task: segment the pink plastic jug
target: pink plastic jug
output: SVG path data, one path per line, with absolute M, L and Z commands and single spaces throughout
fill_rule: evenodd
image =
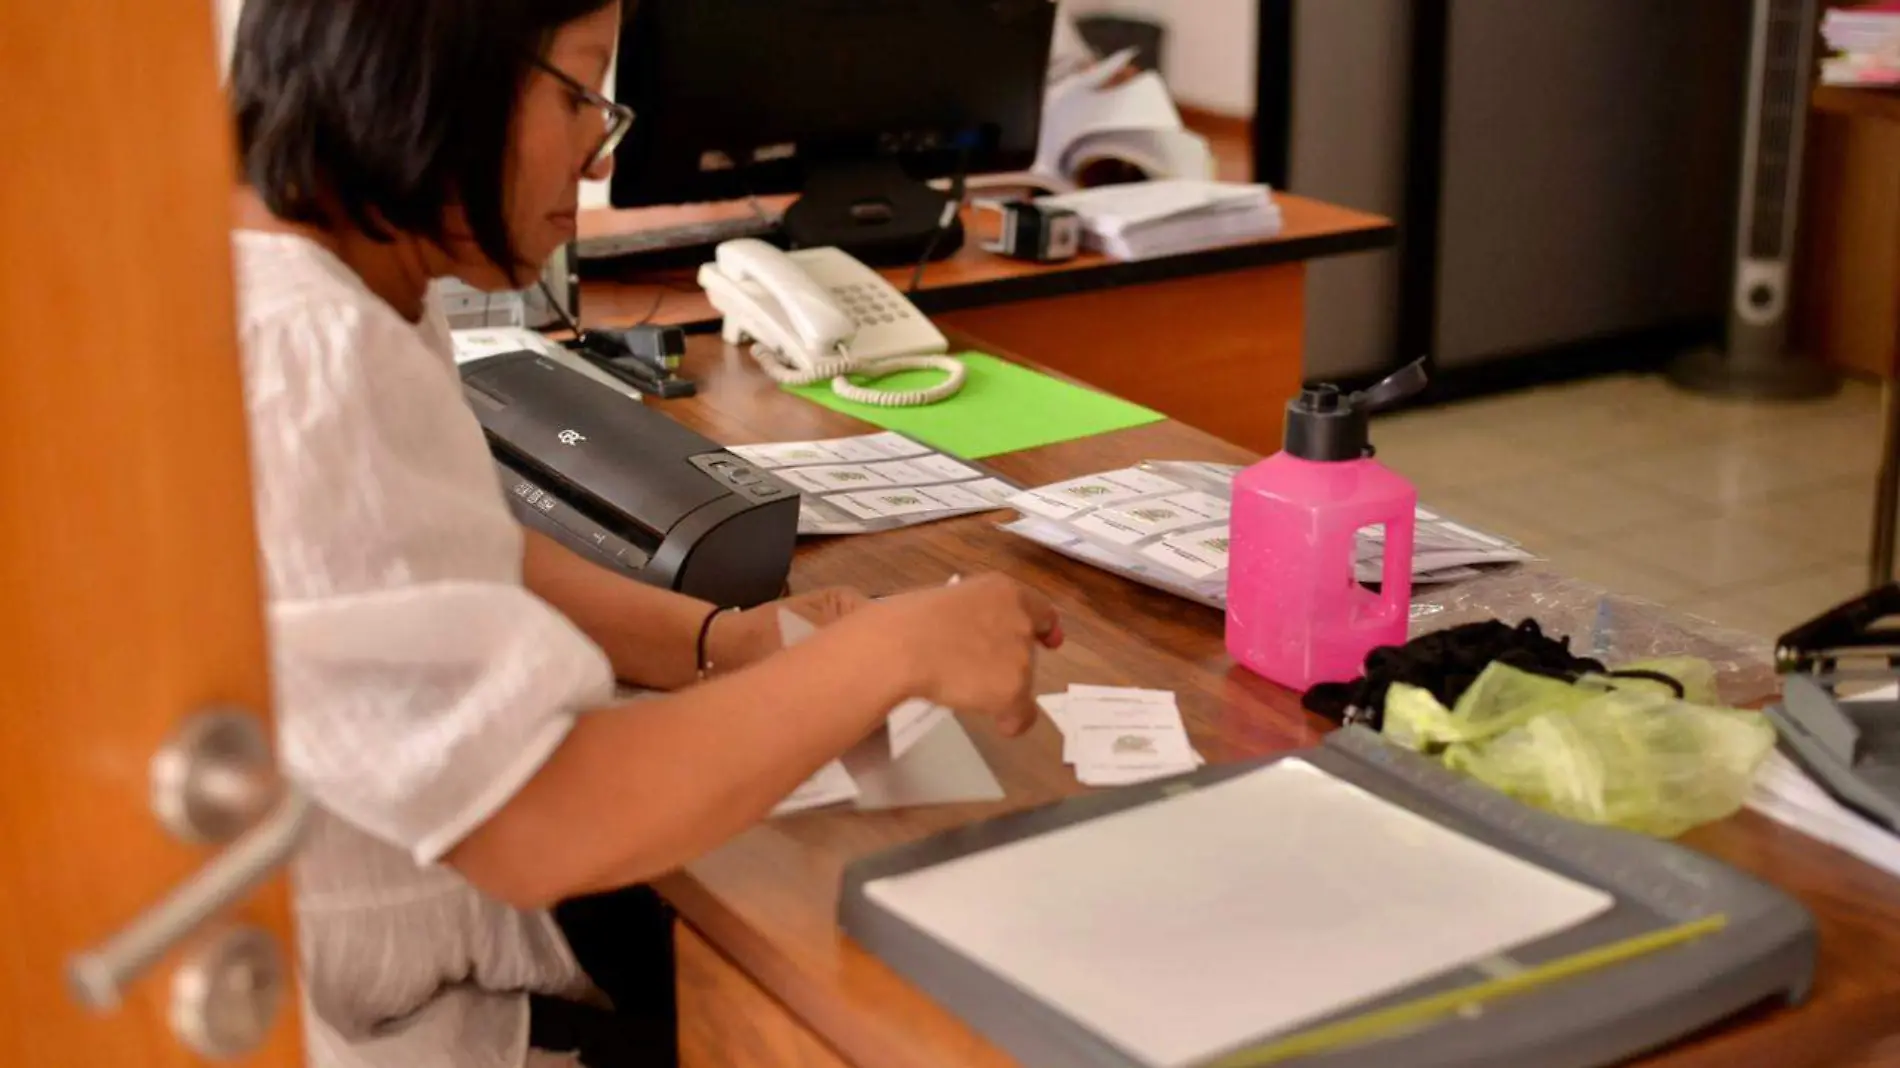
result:
M 1415 486 L 1374 459 L 1368 439 L 1369 415 L 1425 386 L 1422 364 L 1415 364 L 1362 393 L 1345 395 L 1331 385 L 1309 388 L 1289 404 L 1283 450 L 1240 472 L 1234 484 L 1230 532 L 1226 646 L 1236 662 L 1277 683 L 1301 692 L 1320 682 L 1346 681 L 1360 675 L 1366 655 L 1378 646 L 1403 644 L 1407 637 L 1417 496 Z M 1384 542 L 1379 592 L 1367 590 L 1354 575 L 1361 531 Z

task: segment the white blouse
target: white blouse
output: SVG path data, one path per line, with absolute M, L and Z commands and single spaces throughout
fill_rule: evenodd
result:
M 240 232 L 234 237 L 257 520 L 265 574 L 281 760 L 324 810 L 293 870 L 311 1064 L 323 1068 L 517 1068 L 527 1056 L 527 991 L 583 996 L 590 986 L 548 913 L 519 911 L 486 897 L 438 860 L 506 803 L 562 742 L 577 712 L 612 698 L 612 672 L 602 651 L 563 616 L 523 587 L 521 531 L 509 512 L 478 423 L 464 403 L 445 319 L 433 301 L 420 325 L 404 320 L 326 249 L 295 236 Z

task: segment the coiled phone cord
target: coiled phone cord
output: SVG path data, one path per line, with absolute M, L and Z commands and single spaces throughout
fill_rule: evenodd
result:
M 782 385 L 803 386 L 829 379 L 834 393 L 848 400 L 878 407 L 913 407 L 936 403 L 956 395 L 967 380 L 967 369 L 962 362 L 951 357 L 927 355 L 899 356 L 869 361 L 856 360 L 844 354 L 806 366 L 790 364 L 772 350 L 756 343 L 751 347 L 754 358 L 767 375 Z M 916 390 L 888 391 L 857 385 L 848 376 L 854 374 L 877 378 L 905 370 L 941 370 L 947 375 L 944 381 Z

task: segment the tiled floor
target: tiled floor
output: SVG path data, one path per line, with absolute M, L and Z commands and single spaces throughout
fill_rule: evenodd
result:
M 1375 423 L 1373 434 L 1383 460 L 1418 483 L 1424 504 L 1522 541 L 1566 573 L 1767 638 L 1859 592 L 1864 585 L 1879 437 L 1879 389 L 1855 382 L 1831 400 L 1797 405 L 1751 405 L 1711 400 L 1676 391 L 1658 376 L 1614 376 L 1390 417 Z

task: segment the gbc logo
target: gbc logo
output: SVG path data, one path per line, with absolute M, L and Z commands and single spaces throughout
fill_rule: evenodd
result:
M 575 447 L 587 440 L 585 436 L 576 431 L 570 429 L 561 431 L 557 436 L 560 443 L 571 447 Z

